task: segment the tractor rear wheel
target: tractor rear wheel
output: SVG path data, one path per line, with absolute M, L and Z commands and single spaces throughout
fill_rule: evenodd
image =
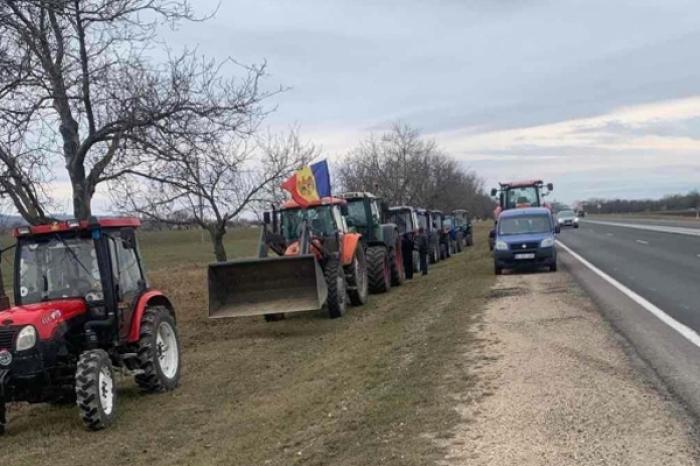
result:
M 461 233 L 460 232 L 457 236 L 456 247 L 456 251 L 458 252 L 462 252 L 463 248 L 464 239 Z
M 112 364 L 109 356 L 106 351 L 98 349 L 85 351 L 80 355 L 75 376 L 75 382 L 76 400 L 83 423 L 89 430 L 100 430 L 109 426 L 114 421 L 116 410 L 116 386 Z
M 145 392 L 161 392 L 175 389 L 179 383 L 180 375 L 180 344 L 174 320 L 169 310 L 163 306 L 151 306 L 146 309 L 141 320 L 140 335 L 137 352 L 141 374 L 136 375 L 135 381 Z
M 343 316 L 345 312 L 347 303 L 346 300 L 347 291 L 344 270 L 338 258 L 330 257 L 326 262 L 324 271 L 328 292 L 326 305 L 328 309 L 329 317 L 333 319 L 338 318 Z
M 372 246 L 367 249 L 368 276 L 370 293 L 382 293 L 388 291 L 391 286 L 391 276 L 389 260 L 385 246 Z
M 390 273 L 390 286 L 400 286 L 404 282 L 405 278 L 405 271 L 403 265 L 403 258 L 397 252 L 397 248 L 392 248 L 389 253 Z M 413 263 L 413 256 L 412 261 Z
M 361 245 L 357 246 L 351 265 L 345 267 L 345 274 L 347 278 L 349 300 L 353 306 L 360 306 L 365 304 L 368 299 L 368 281 L 367 262 L 365 256 L 364 250 Z

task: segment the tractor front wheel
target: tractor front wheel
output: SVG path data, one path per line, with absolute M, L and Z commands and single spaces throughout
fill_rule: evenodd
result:
M 391 276 L 389 260 L 385 246 L 372 246 L 367 249 L 368 275 L 370 292 L 375 293 L 380 293 L 387 292 L 391 286 Z
M 348 295 L 353 306 L 360 306 L 365 304 L 368 299 L 368 280 L 367 263 L 364 251 L 360 244 L 357 246 L 352 263 L 345 268 L 345 274 L 347 278 L 348 288 Z
M 141 320 L 140 338 L 137 351 L 139 363 L 139 368 L 142 372 L 135 377 L 136 382 L 145 392 L 161 392 L 175 389 L 179 383 L 180 375 L 180 344 L 174 320 L 169 310 L 163 306 L 153 306 L 146 309 Z
M 327 260 L 324 272 L 328 290 L 327 299 L 327 305 L 329 316 L 331 319 L 342 317 L 346 309 L 346 298 L 347 292 L 344 271 L 339 259 L 332 257 Z
M 106 351 L 99 349 L 82 352 L 79 358 L 75 379 L 76 402 L 84 425 L 91 430 L 100 430 L 109 426 L 114 421 L 116 410 L 116 386 L 112 364 L 109 356 Z

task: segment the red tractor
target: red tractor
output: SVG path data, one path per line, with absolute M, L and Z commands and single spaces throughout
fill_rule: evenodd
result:
M 0 434 L 6 427 L 5 403 L 14 401 L 62 403 L 75 402 L 85 426 L 91 430 L 99 430 L 111 425 L 116 415 L 116 394 L 115 371 L 133 375 L 137 384 L 146 392 L 160 392 L 175 389 L 180 379 L 180 346 L 173 306 L 162 293 L 148 286 L 134 231 L 141 225 L 137 218 L 93 218 L 88 221 L 72 220 L 45 225 L 16 228 L 14 306 L 0 311 Z
M 553 184 L 549 183 L 545 185 L 542 180 L 523 180 L 521 181 L 515 181 L 499 183 L 499 188 L 493 188 L 491 191 L 491 197 L 498 197 L 499 204 L 494 211 L 494 222 L 497 223 L 500 213 L 505 210 L 528 207 L 545 207 L 552 210 L 550 205 L 545 202 L 545 198 L 553 189 Z M 489 248 L 493 250 L 496 232 L 494 227 L 489 234 Z
M 553 189 L 553 184 L 549 183 L 545 185 L 542 180 L 526 180 L 522 181 L 516 181 L 499 183 L 499 188 L 492 189 L 491 194 L 494 197 L 498 196 L 499 200 L 499 204 L 494 213 L 494 219 L 497 220 L 501 211 L 515 208 L 528 207 L 544 207 L 551 208 L 544 199 Z M 547 191 L 543 190 L 546 186 Z

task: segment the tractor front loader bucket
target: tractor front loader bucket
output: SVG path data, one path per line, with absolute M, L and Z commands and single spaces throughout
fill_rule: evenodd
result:
M 327 299 L 327 288 L 323 272 L 314 255 L 300 255 L 247 259 L 209 265 L 208 274 L 209 302 L 209 318 L 237 317 L 319 310 Z

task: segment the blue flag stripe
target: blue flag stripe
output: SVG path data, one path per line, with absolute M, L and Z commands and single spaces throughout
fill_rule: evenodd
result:
M 310 167 L 315 179 L 316 187 L 319 197 L 327 197 L 331 196 L 331 188 L 329 168 L 326 160 L 323 160 L 314 164 L 310 165 Z

